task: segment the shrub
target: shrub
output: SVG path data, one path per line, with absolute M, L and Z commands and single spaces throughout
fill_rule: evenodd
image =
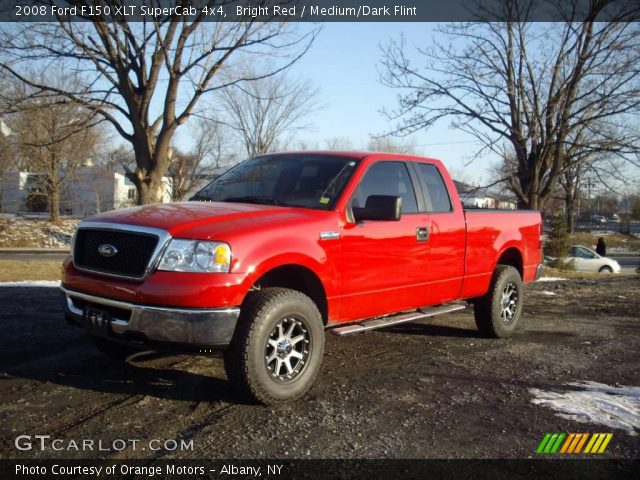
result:
M 554 265 L 557 268 L 561 270 L 574 270 L 575 266 L 574 261 L 567 259 L 569 253 L 570 243 L 570 238 L 568 233 L 565 215 L 561 214 L 557 214 L 553 217 L 552 226 L 547 243 L 546 242 L 545 254 L 557 259 Z

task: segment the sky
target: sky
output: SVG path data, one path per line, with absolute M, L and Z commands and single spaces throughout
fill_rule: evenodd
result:
M 321 107 L 304 120 L 307 129 L 295 132 L 295 136 L 289 144 L 294 149 L 299 142 L 325 149 L 327 140 L 340 137 L 349 139 L 355 149 L 366 149 L 371 136 L 384 134 L 393 129 L 394 124 L 381 113 L 382 108 L 392 109 L 397 106 L 397 91 L 381 84 L 378 71 L 382 55 L 380 47 L 403 34 L 408 46 L 428 46 L 433 40 L 436 23 L 342 22 L 307 23 L 302 22 L 295 24 L 301 34 L 320 28 L 319 34 L 307 53 L 289 69 L 289 74 L 295 78 L 308 79 L 319 91 L 317 102 Z M 419 132 L 407 138 L 421 155 L 437 158 L 443 161 L 456 178 L 472 183 L 481 184 L 489 179 L 488 168 L 495 159 L 490 157 L 479 159 L 467 166 L 468 158 L 480 148 L 479 142 L 467 134 L 449 128 L 449 120 L 443 119 L 427 132 Z M 175 145 L 186 152 L 193 147 L 192 130 L 188 123 L 176 131 Z M 159 112 L 163 105 L 162 99 L 155 96 L 151 107 Z M 114 133 L 114 143 L 121 143 L 121 139 Z M 14 24 L 3 24 L 2 28 L 14 28 Z
M 381 112 L 382 108 L 393 109 L 397 104 L 397 91 L 381 84 L 378 71 L 382 54 L 379 48 L 391 39 L 404 35 L 408 45 L 425 46 L 432 41 L 436 23 L 388 23 L 384 22 L 358 23 L 329 22 L 321 24 L 321 30 L 314 43 L 304 57 L 290 68 L 291 77 L 309 79 L 319 90 L 317 101 L 321 108 L 309 116 L 304 123 L 309 126 L 306 130 L 296 132 L 292 145 L 296 146 L 296 139 L 306 144 L 326 148 L 325 141 L 332 138 L 343 137 L 350 139 L 355 149 L 366 149 L 371 135 L 384 134 L 393 128 L 393 124 Z M 490 157 L 482 158 L 466 166 L 470 156 L 480 147 L 477 141 L 466 133 L 450 129 L 448 120 L 443 120 L 427 132 L 421 132 L 408 137 L 417 148 L 418 154 L 441 159 L 455 176 L 471 183 L 480 183 L 489 179 L 488 168 L 494 159 Z M 299 26 L 301 33 L 319 26 L 302 22 Z M 189 132 L 183 131 L 179 138 L 188 141 L 183 135 Z

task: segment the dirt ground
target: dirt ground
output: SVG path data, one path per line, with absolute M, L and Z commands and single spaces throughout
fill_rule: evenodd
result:
M 80 330 L 64 324 L 57 288 L 0 287 L 0 321 L 4 328 L 0 341 L 0 458 L 401 458 L 535 458 L 537 446 L 546 432 L 614 432 L 603 458 L 640 458 L 640 437 L 635 432 L 561 418 L 547 407 L 533 404 L 531 389 L 564 392 L 570 382 L 594 381 L 613 386 L 640 386 L 640 277 L 613 277 L 537 283 L 528 287 L 522 328 L 514 338 L 501 340 L 479 338 L 470 310 L 417 323 L 343 337 L 327 334 L 326 356 L 320 378 L 309 396 L 298 403 L 272 407 L 242 404 L 229 388 L 220 358 L 165 356 L 144 353 L 122 367 L 97 352 Z M 36 442 L 30 450 L 17 450 L 14 439 L 20 435 L 50 435 L 63 450 L 41 449 Z M 191 448 L 150 449 L 152 440 L 193 440 Z M 103 442 L 101 451 L 68 449 L 69 444 L 87 439 Z M 117 439 L 128 441 L 128 448 L 120 449 Z M 139 440 L 134 449 L 130 440 Z

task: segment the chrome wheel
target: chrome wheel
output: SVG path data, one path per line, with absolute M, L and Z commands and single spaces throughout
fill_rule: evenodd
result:
M 304 323 L 298 319 L 288 317 L 279 321 L 271 332 L 266 344 L 265 353 L 265 365 L 271 376 L 278 381 L 287 382 L 297 377 L 303 369 L 308 360 L 310 349 L 310 334 Z
M 513 283 L 507 283 L 503 290 L 501 300 L 501 309 L 500 316 L 503 323 L 507 325 L 511 323 L 514 319 L 518 308 L 518 291 L 517 286 Z

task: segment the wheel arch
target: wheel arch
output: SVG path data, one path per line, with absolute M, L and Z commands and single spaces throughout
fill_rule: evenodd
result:
M 325 288 L 319 276 L 312 270 L 305 266 L 297 264 L 284 264 L 272 268 L 260 275 L 254 282 L 251 289 L 254 290 L 263 288 L 276 287 L 286 288 L 298 291 L 308 296 L 316 305 L 322 317 L 323 323 L 326 327 L 329 318 L 328 309 L 328 302 Z
M 522 254 L 518 248 L 514 247 L 509 247 L 504 250 L 500 255 L 497 262 L 496 267 L 499 265 L 508 265 L 514 267 L 519 273 L 521 278 L 524 278 L 523 258 Z

